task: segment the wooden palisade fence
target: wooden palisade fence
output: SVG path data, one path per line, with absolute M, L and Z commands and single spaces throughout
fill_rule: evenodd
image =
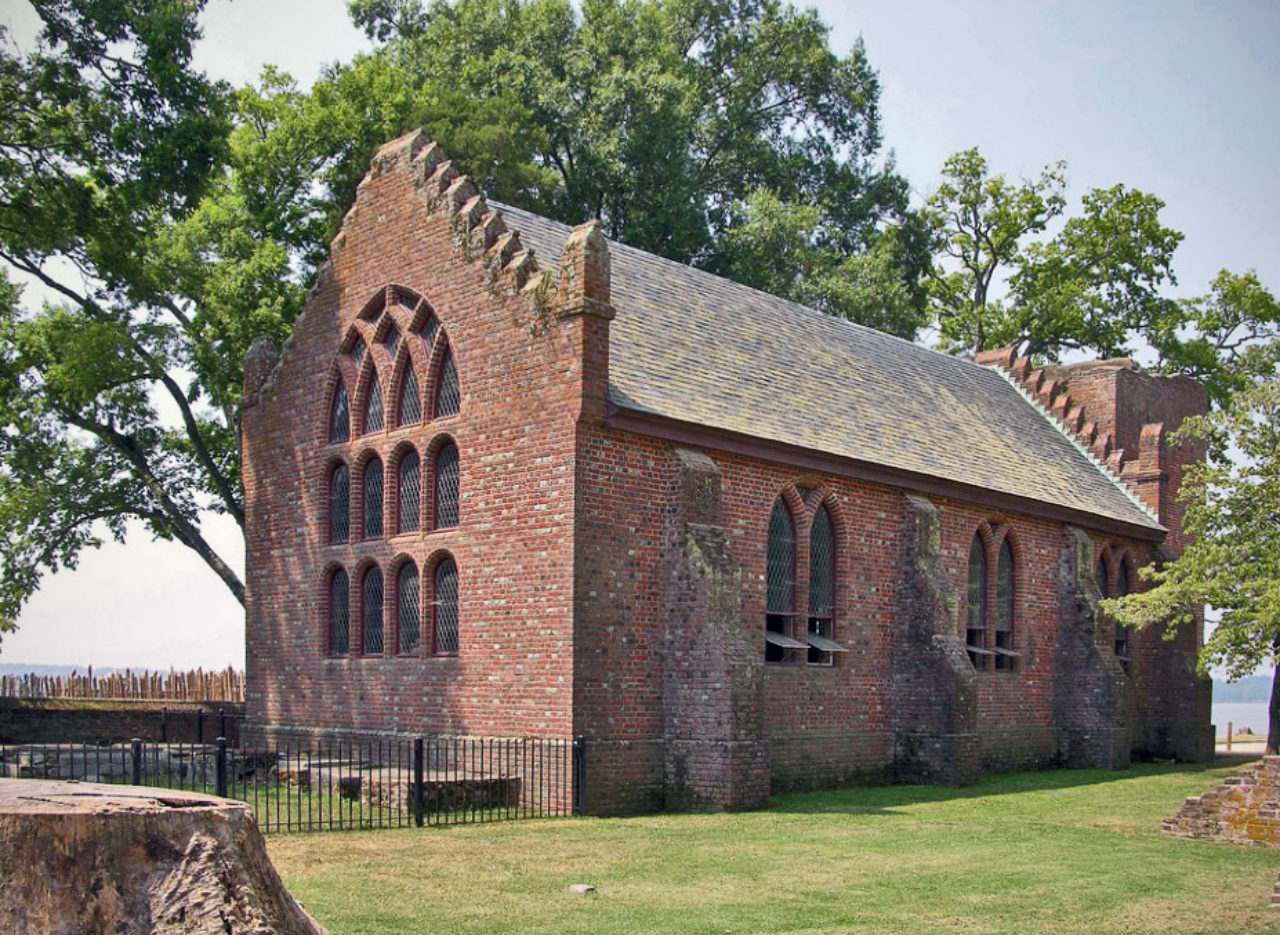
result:
M 113 671 L 104 675 L 96 675 L 91 666 L 86 674 L 73 673 L 63 676 L 29 674 L 0 676 L 0 697 L 33 698 L 177 701 L 244 702 L 244 673 L 229 667 L 221 671 L 185 671 L 153 672 Z

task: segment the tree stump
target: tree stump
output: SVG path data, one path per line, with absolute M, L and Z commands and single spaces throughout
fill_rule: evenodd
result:
M 184 791 L 61 781 L 0 779 L 0 931 L 76 935 L 94 933 L 189 935 L 248 933 L 267 935 L 324 935 L 324 930 L 305 913 L 284 887 L 266 853 L 263 839 L 246 804 Z

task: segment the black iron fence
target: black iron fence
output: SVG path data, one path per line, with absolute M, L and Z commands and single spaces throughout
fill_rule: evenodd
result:
M 237 747 L 220 737 L 212 744 L 142 742 L 99 746 L 87 744 L 29 744 L 0 746 L 0 776 L 131 784 L 205 792 L 247 802 L 264 832 L 283 832 L 438 825 L 579 814 L 585 787 L 583 741 L 548 739 L 420 738 L 409 740 L 328 743 L 304 748 L 281 745 Z

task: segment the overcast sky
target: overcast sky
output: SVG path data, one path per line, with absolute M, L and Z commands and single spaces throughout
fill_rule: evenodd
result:
M 977 145 L 996 171 L 1031 178 L 1048 162 L 1066 159 L 1073 204 L 1089 189 L 1121 183 L 1155 193 L 1168 204 L 1162 220 L 1187 235 L 1176 257 L 1180 295 L 1202 294 L 1218 269 L 1255 270 L 1273 293 L 1280 289 L 1280 80 L 1275 49 L 1280 48 L 1280 4 L 1270 0 L 1217 2 L 994 2 L 983 0 L 869 2 L 817 3 L 832 32 L 832 48 L 845 53 L 860 34 L 881 77 L 884 138 L 920 197 L 932 190 L 947 155 Z M 179 546 L 153 542 L 141 531 L 127 542 L 85 554 L 78 569 L 49 577 L 19 619 L 20 629 L 0 644 L 0 662 L 163 667 L 243 665 L 243 617 L 240 607 L 198 559 Z M 308 86 L 324 63 L 347 59 L 366 45 L 346 19 L 345 0 L 210 0 L 196 65 L 238 85 L 254 79 L 263 63 L 277 64 Z M 33 14 L 22 0 L 0 0 L 0 21 L 29 36 Z M 243 548 L 231 522 L 213 522 L 209 536 L 223 555 L 238 560 Z

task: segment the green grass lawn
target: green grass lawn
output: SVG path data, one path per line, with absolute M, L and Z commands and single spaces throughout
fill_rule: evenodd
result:
M 916 786 L 866 788 L 781 797 L 768 810 L 731 814 L 676 814 L 620 819 L 560 819 L 462 827 L 272 836 L 269 851 L 290 890 L 333 935 L 370 933 L 528 933 L 604 935 L 611 933 L 993 933 L 1280 933 L 1280 910 L 1267 907 L 1280 863 L 1275 849 L 1161 838 L 1160 821 L 1178 809 L 1184 797 L 1212 789 L 1242 761 L 1220 758 L 1214 767 L 1139 765 L 1122 772 L 1062 771 L 997 776 L 961 790 Z M 595 894 L 569 893 L 572 883 L 594 884 Z

